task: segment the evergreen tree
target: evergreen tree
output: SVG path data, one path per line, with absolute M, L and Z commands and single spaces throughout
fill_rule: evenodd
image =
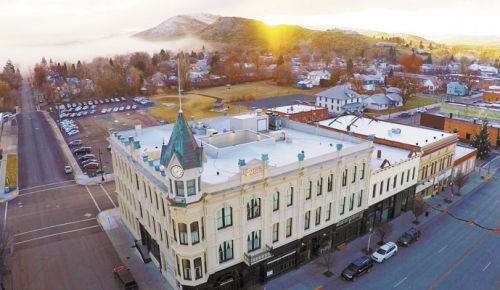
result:
M 483 160 L 487 158 L 489 155 L 491 150 L 489 140 L 489 135 L 487 126 L 489 121 L 485 120 L 484 119 L 483 124 L 483 125 L 480 132 L 476 135 L 472 142 L 472 146 L 476 148 L 477 148 L 478 152 L 477 154 L 478 158 Z

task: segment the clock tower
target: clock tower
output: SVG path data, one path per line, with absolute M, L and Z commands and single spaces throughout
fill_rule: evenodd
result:
M 201 174 L 203 167 L 203 150 L 198 144 L 191 131 L 180 109 L 171 135 L 168 144 L 162 146 L 160 161 L 162 165 L 166 168 L 167 175 L 166 176 L 169 180 L 169 197 L 179 202 L 183 202 L 187 203 L 196 201 L 201 198 Z

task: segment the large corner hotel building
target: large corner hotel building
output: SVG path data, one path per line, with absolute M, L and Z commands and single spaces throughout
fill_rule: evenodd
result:
M 357 136 L 334 131 L 325 124 L 311 126 L 289 120 L 284 120 L 258 112 L 235 116 L 209 119 L 202 122 L 186 121 L 180 111 L 175 123 L 114 133 L 110 136 L 116 185 L 122 219 L 136 239 L 136 244 L 144 259 L 153 261 L 171 285 L 180 289 L 239 289 L 243 284 L 270 279 L 319 255 L 324 247 L 334 247 L 351 240 L 379 222 L 397 216 L 402 211 L 409 209 L 417 187 L 428 181 L 421 172 L 438 157 L 432 152 L 439 152 L 439 160 L 449 156 L 451 149 L 439 146 L 427 153 L 414 146 L 396 149 L 384 144 L 374 144 L 376 137 Z M 422 156 L 429 159 L 424 167 L 419 163 Z M 440 135 L 442 141 L 454 134 Z M 431 165 L 443 169 L 446 165 Z M 379 185 L 385 181 L 391 185 Z

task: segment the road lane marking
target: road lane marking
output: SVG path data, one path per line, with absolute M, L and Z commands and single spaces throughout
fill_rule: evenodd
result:
M 94 228 L 101 227 L 100 225 L 94 225 L 92 226 L 86 227 L 78 229 L 66 231 L 58 233 L 48 235 L 35 238 L 23 241 L 17 242 L 14 244 L 17 245 L 27 243 L 29 242 L 47 238 L 65 234 L 81 231 Z
M 404 282 L 407 278 L 408 277 L 405 277 L 397 283 L 395 284 L 393 288 L 396 288 L 397 287 Z
M 24 196 L 42 192 L 51 191 L 57 189 L 65 188 L 70 187 L 79 186 L 76 184 L 70 184 L 72 185 L 67 185 L 56 187 L 45 189 L 35 191 L 24 193 L 20 193 L 19 196 Z
M 75 221 L 59 224 L 54 225 L 36 229 L 23 232 L 15 234 L 14 236 L 16 237 L 17 236 L 24 235 L 26 234 L 44 230 L 57 227 L 79 223 L 88 221 L 95 220 L 95 218 L 88 218 L 90 219 L 86 219 Z
M 490 266 L 491 262 L 491 261 L 482 269 L 482 273 L 483 272 Z
M 72 180 L 68 180 L 56 182 L 40 185 L 27 188 L 20 189 L 19 192 L 37 188 L 42 187 L 53 185 L 64 183 L 70 182 L 74 182 L 75 181 L 73 178 Z
M 98 210 L 98 212 L 101 212 L 102 211 L 96 201 L 94 197 L 88 187 L 89 186 L 85 186 L 86 189 L 89 194 L 95 205 Z
M 445 246 L 441 248 L 438 252 L 439 253 L 441 253 L 445 248 L 446 250 L 447 246 L 446 244 Z
M 7 220 L 8 204 L 8 199 L 5 203 L 5 208 L 4 215 L 3 226 L 2 228 L 5 233 L 6 229 Z
M 439 277 L 428 289 L 428 290 L 432 290 L 436 288 L 447 276 L 453 272 L 456 268 L 462 264 L 464 260 L 472 254 L 474 250 L 485 242 L 487 237 L 488 237 L 488 234 L 484 234 L 481 239 L 474 244 L 467 250 L 465 254 L 464 254 L 451 266 L 449 270 Z
M 108 192 L 102 185 L 103 184 L 99 184 L 101 188 L 105 193 L 115 208 L 117 208 L 116 204 L 114 202 Z

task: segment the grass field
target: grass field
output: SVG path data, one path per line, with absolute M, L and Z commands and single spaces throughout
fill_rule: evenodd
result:
M 5 186 L 7 186 L 10 188 L 17 188 L 17 155 L 15 154 L 8 154 L 7 157 L 7 168 Z
M 189 119 L 193 117 L 200 119 L 212 117 L 223 116 L 224 112 L 218 109 L 214 109 L 215 99 L 198 95 L 191 94 L 187 94 L 182 96 L 182 107 L 185 118 Z M 147 110 L 149 114 L 160 120 L 165 120 L 169 122 L 174 122 L 178 112 L 178 97 L 175 95 L 160 95 L 152 97 L 152 99 L 156 104 L 156 106 Z M 241 112 L 242 108 L 225 104 L 225 108 L 229 107 L 227 111 L 229 115 Z
M 216 87 L 204 89 L 190 91 L 187 93 L 208 95 L 221 98 L 226 102 L 232 102 L 253 99 L 261 99 L 276 96 L 295 94 L 305 94 L 312 95 L 325 89 L 317 87 L 309 90 L 300 89 L 290 86 L 281 86 L 270 84 L 265 81 L 258 81 L 256 82 L 250 82 L 231 86 L 229 89 L 225 86 Z
M 367 109 L 366 113 L 373 116 L 391 114 L 397 112 L 424 106 L 436 103 L 440 102 L 439 101 L 439 100 L 432 98 L 420 96 L 416 96 L 411 98 L 402 106 L 404 107 L 376 111 L 378 110 L 373 110 Z

